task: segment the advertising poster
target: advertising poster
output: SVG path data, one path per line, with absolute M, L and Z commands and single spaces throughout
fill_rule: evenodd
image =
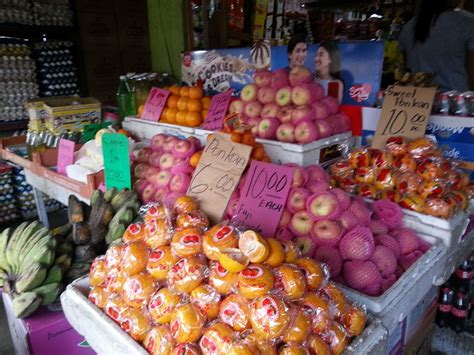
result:
M 255 68 L 262 69 L 261 63 L 267 63 L 266 69 L 274 70 L 288 67 L 287 46 L 279 46 L 269 47 L 263 44 L 255 49 L 247 48 L 234 48 L 203 51 L 185 52 L 182 57 L 182 81 L 190 86 L 202 81 L 205 90 L 221 92 L 231 88 L 239 93 L 243 86 L 251 82 Z M 380 89 L 384 51 L 384 43 L 375 41 L 337 42 L 337 54 L 340 58 L 340 65 L 337 82 L 342 88 L 342 103 L 349 105 L 373 106 L 377 93 Z M 317 60 L 316 55 L 320 44 L 312 44 L 308 46 L 304 65 L 315 74 L 315 78 L 326 90 L 330 90 L 332 82 L 328 80 L 318 80 L 316 73 Z

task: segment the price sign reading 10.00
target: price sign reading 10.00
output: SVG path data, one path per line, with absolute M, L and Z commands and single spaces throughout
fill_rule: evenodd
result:
M 104 164 L 105 184 L 107 189 L 114 187 L 118 189 L 126 188 L 131 189 L 130 161 L 128 139 L 124 134 L 106 133 L 102 136 L 102 147 L 104 158 Z
M 391 86 L 386 90 L 384 103 L 373 142 L 371 147 L 379 149 L 383 148 L 388 138 L 395 136 L 401 136 L 410 139 L 418 138 L 425 134 L 429 116 L 431 112 L 433 100 L 436 90 L 435 88 L 425 88 L 397 86 Z

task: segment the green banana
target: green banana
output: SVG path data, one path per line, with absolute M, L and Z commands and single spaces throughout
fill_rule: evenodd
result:
M 2 269 L 0 269 L 0 287 L 3 287 L 6 282 L 8 282 L 8 274 Z
M 31 292 L 37 293 L 42 299 L 42 301 L 41 305 L 48 305 L 52 303 L 56 300 L 62 289 L 62 285 L 58 282 L 54 283 L 48 284 L 35 288 Z
M 96 204 L 99 201 L 104 199 L 104 195 L 102 191 L 98 189 L 96 191 L 95 189 L 90 198 L 90 205 L 92 206 Z
M 66 276 L 68 281 L 72 281 L 87 274 L 90 270 L 91 264 L 90 262 L 77 262 L 72 265 Z
M 126 203 L 117 211 L 112 219 L 108 225 L 109 229 L 113 229 L 117 227 L 118 225 L 122 223 L 128 225 L 133 219 L 134 218 L 139 207 L 139 203 L 134 201 L 130 201 Z M 129 210 L 131 211 L 126 211 Z
M 136 201 L 137 197 L 136 193 L 133 191 L 125 189 L 123 189 L 112 199 L 111 204 L 112 206 L 114 211 L 118 211 L 124 204 L 130 201 Z
M 23 267 L 23 265 L 30 250 L 45 238 L 47 237 L 49 233 L 49 229 L 45 227 L 42 227 L 41 229 L 34 233 L 31 237 L 20 250 L 19 253 L 18 261 L 20 266 L 20 272 Z
M 126 229 L 126 226 L 123 224 L 118 224 L 114 229 L 110 228 L 107 234 L 105 239 L 107 244 L 109 244 L 116 240 L 120 239 L 123 235 Z
M 59 265 L 53 265 L 49 270 L 45 279 L 42 284 L 45 285 L 57 283 L 61 281 L 63 276 L 63 271 L 61 266 Z
M 8 244 L 11 234 L 11 229 L 6 227 L 0 235 L 0 267 L 8 273 L 11 273 L 11 269 L 6 257 L 6 252 Z
M 54 262 L 54 265 L 56 265 L 60 266 L 63 272 L 63 274 L 67 272 L 70 268 L 72 263 L 72 258 L 71 254 L 67 253 L 69 254 L 65 254 L 58 256 Z
M 19 271 L 21 267 L 22 260 L 20 252 L 24 246 L 33 235 L 35 233 L 43 227 L 38 221 L 34 221 L 28 225 L 24 230 L 18 240 L 12 251 L 12 256 L 14 263 L 13 267 L 15 272 Z
M 21 294 L 13 299 L 12 303 L 13 307 L 13 311 L 14 315 L 18 318 L 24 318 L 30 315 L 39 308 L 40 304 L 41 306 L 42 299 L 40 295 L 34 292 L 27 292 Z
M 6 251 L 6 258 L 8 262 L 8 263 L 11 267 L 11 271 L 15 273 L 15 264 L 13 252 L 14 249 L 23 232 L 29 224 L 28 222 L 24 222 L 18 226 L 15 230 L 10 238 Z
M 108 202 L 110 202 L 115 196 L 118 192 L 118 190 L 114 187 L 104 193 L 103 198 Z
M 38 263 L 34 263 L 19 276 L 15 283 L 15 288 L 17 292 L 21 294 L 21 293 L 29 291 L 41 285 L 45 279 L 47 275 L 47 269 L 42 265 Z
M 57 248 L 56 249 L 56 253 L 59 254 L 68 254 L 72 253 L 74 248 L 72 244 L 68 242 L 64 242 L 60 244 L 59 244 Z
M 44 266 L 49 267 L 53 263 L 55 255 L 56 241 L 52 238 L 50 236 L 46 236 L 35 245 L 26 255 L 22 266 L 22 270 L 24 270 L 34 263 L 39 262 L 43 264 Z

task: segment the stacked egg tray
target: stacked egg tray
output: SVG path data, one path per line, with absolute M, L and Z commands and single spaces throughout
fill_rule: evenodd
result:
M 5 164 L 0 163 L 0 225 L 4 224 L 17 219 L 20 217 L 18 210 L 15 203 L 15 195 L 13 185 L 13 175 L 11 167 Z
M 73 12 L 71 8 L 70 0 L 33 0 L 32 5 L 34 24 L 41 26 L 73 26 Z
M 35 44 L 34 51 L 34 55 L 37 65 L 38 80 L 40 87 L 40 96 L 67 96 L 79 94 L 79 86 L 77 76 L 77 70 L 73 54 L 73 43 L 68 41 L 48 41 L 48 42 Z

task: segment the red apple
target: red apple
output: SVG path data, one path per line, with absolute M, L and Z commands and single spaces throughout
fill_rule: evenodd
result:
M 324 138 L 328 137 L 332 135 L 332 127 L 328 121 L 326 120 L 315 120 L 314 122 L 319 132 L 320 136 L 320 138 Z
M 302 257 L 312 257 L 315 251 L 316 247 L 316 245 L 314 241 L 308 236 L 301 236 L 295 239 L 295 244 L 298 250 L 299 250 Z
M 172 174 L 170 171 L 161 171 L 155 176 L 154 185 L 157 188 L 162 188 L 167 187 L 170 180 L 171 180 Z
M 304 236 L 308 235 L 311 231 L 313 224 L 314 223 L 309 214 L 306 210 L 302 210 L 304 211 L 299 211 L 294 214 L 289 225 L 290 230 L 296 235 L 299 236 Z
M 244 109 L 244 103 L 242 100 L 238 99 L 236 99 L 231 102 L 229 106 L 229 113 L 236 113 L 240 114 L 243 113 Z
M 285 208 L 282 213 L 279 224 L 279 228 L 286 228 L 290 222 L 292 217 L 292 213 L 286 208 Z
M 267 70 L 257 70 L 254 75 L 254 81 L 256 85 L 260 88 L 269 86 L 271 84 L 273 73 Z
M 184 140 L 180 140 L 175 146 L 173 150 L 173 153 L 175 157 L 181 158 L 185 158 L 189 157 L 194 154 L 196 150 L 195 146 L 190 141 Z
M 173 136 L 168 136 L 165 141 L 163 145 L 163 151 L 166 152 L 171 152 L 179 140 L 177 137 Z
M 261 112 L 261 116 L 262 118 L 271 117 L 277 117 L 277 114 L 280 109 L 279 105 L 274 102 L 272 102 L 264 105 Z
M 296 106 L 292 113 L 292 123 L 296 125 L 298 123 L 303 120 L 312 121 L 314 118 L 314 112 L 311 106 L 305 105 L 301 105 L 303 106 Z
M 183 173 L 179 173 L 179 174 L 174 175 L 171 179 L 169 183 L 170 190 L 173 192 L 177 192 L 184 193 L 186 192 L 189 186 L 191 181 L 191 177 L 187 174 Z
M 250 118 L 255 118 L 259 116 L 262 110 L 262 105 L 257 101 L 251 101 L 253 102 L 249 102 L 245 105 L 244 110 L 245 115 L 249 117 Z
M 267 104 L 270 103 L 275 102 L 275 97 L 276 93 L 275 90 L 270 87 L 260 87 L 257 94 L 258 101 L 263 104 Z
M 285 86 L 289 86 L 289 76 L 287 70 L 283 68 L 276 70 L 272 75 L 271 84 L 272 88 L 276 91 Z
M 312 80 L 312 75 L 311 71 L 307 68 L 303 66 L 297 66 L 293 68 L 292 68 L 289 73 L 289 81 L 292 87 L 293 87 L 300 84 L 306 83 L 310 83 Z
M 295 142 L 294 131 L 294 126 L 290 123 L 282 123 L 278 128 L 276 134 L 277 139 L 282 142 L 293 143 Z
M 154 151 L 160 151 L 168 135 L 160 133 L 152 137 L 150 141 L 150 148 Z
M 244 86 L 241 92 L 241 100 L 244 102 L 249 102 L 253 101 L 257 99 L 257 95 L 258 89 L 257 85 L 253 84 L 249 84 L 245 86 Z
M 319 132 L 314 123 L 308 120 L 303 120 L 298 123 L 295 127 L 294 135 L 297 142 L 301 144 L 307 144 L 312 142 L 318 139 L 319 137 Z
M 276 135 L 276 132 L 280 124 L 279 120 L 276 118 L 272 117 L 262 118 L 258 126 L 257 133 L 258 131 L 258 136 L 265 139 L 274 139 Z
M 319 84 L 311 83 L 304 83 L 293 87 L 292 92 L 292 102 L 296 105 L 308 105 L 318 100 L 320 93 L 320 88 Z
M 315 222 L 311 231 L 311 235 L 316 241 L 316 245 L 321 245 L 336 246 L 341 238 L 343 231 L 343 229 L 340 224 L 336 221 L 324 219 Z
M 320 101 L 317 101 L 312 103 L 312 107 L 314 111 L 315 115 L 315 117 L 314 118 L 318 120 L 326 119 L 327 118 L 329 114 L 329 110 L 325 103 Z
M 329 111 L 329 114 L 336 114 L 339 110 L 339 104 L 337 99 L 333 97 L 329 96 L 327 96 L 323 98 L 320 101 L 326 105 Z
M 280 121 L 282 123 L 288 123 L 292 122 L 292 113 L 294 109 L 293 106 L 289 105 L 290 106 L 285 106 L 280 108 L 277 113 L 277 116 L 276 116 Z
M 285 86 L 281 88 L 276 92 L 275 99 L 276 103 L 281 106 L 286 106 L 290 104 L 291 104 L 292 98 L 292 88 L 289 86 Z
M 286 205 L 288 209 L 291 213 L 295 213 L 299 211 L 305 210 L 306 206 L 306 203 L 307 199 L 310 195 L 309 191 L 303 188 L 294 188 L 290 190 L 287 201 Z
M 170 153 L 163 153 L 160 158 L 159 165 L 160 169 L 165 170 L 170 170 L 175 164 L 176 160 L 174 156 Z
M 260 123 L 260 119 L 255 117 L 253 118 L 249 118 L 246 123 L 250 128 L 252 133 L 254 136 L 257 135 L 259 123 Z
M 340 206 L 339 202 L 335 196 L 329 192 L 317 192 L 309 197 L 307 203 L 307 210 L 311 218 L 316 221 L 323 219 L 336 219 L 340 217 L 342 210 Z
M 295 163 L 288 163 L 284 166 L 293 167 L 293 169 L 294 167 L 291 187 L 293 188 L 297 188 L 302 186 L 305 185 L 308 180 L 309 176 L 306 170 L 302 167 Z
M 141 198 L 143 203 L 147 203 L 152 202 L 156 191 L 153 185 L 151 184 L 150 184 L 146 186 L 142 193 L 142 194 Z

